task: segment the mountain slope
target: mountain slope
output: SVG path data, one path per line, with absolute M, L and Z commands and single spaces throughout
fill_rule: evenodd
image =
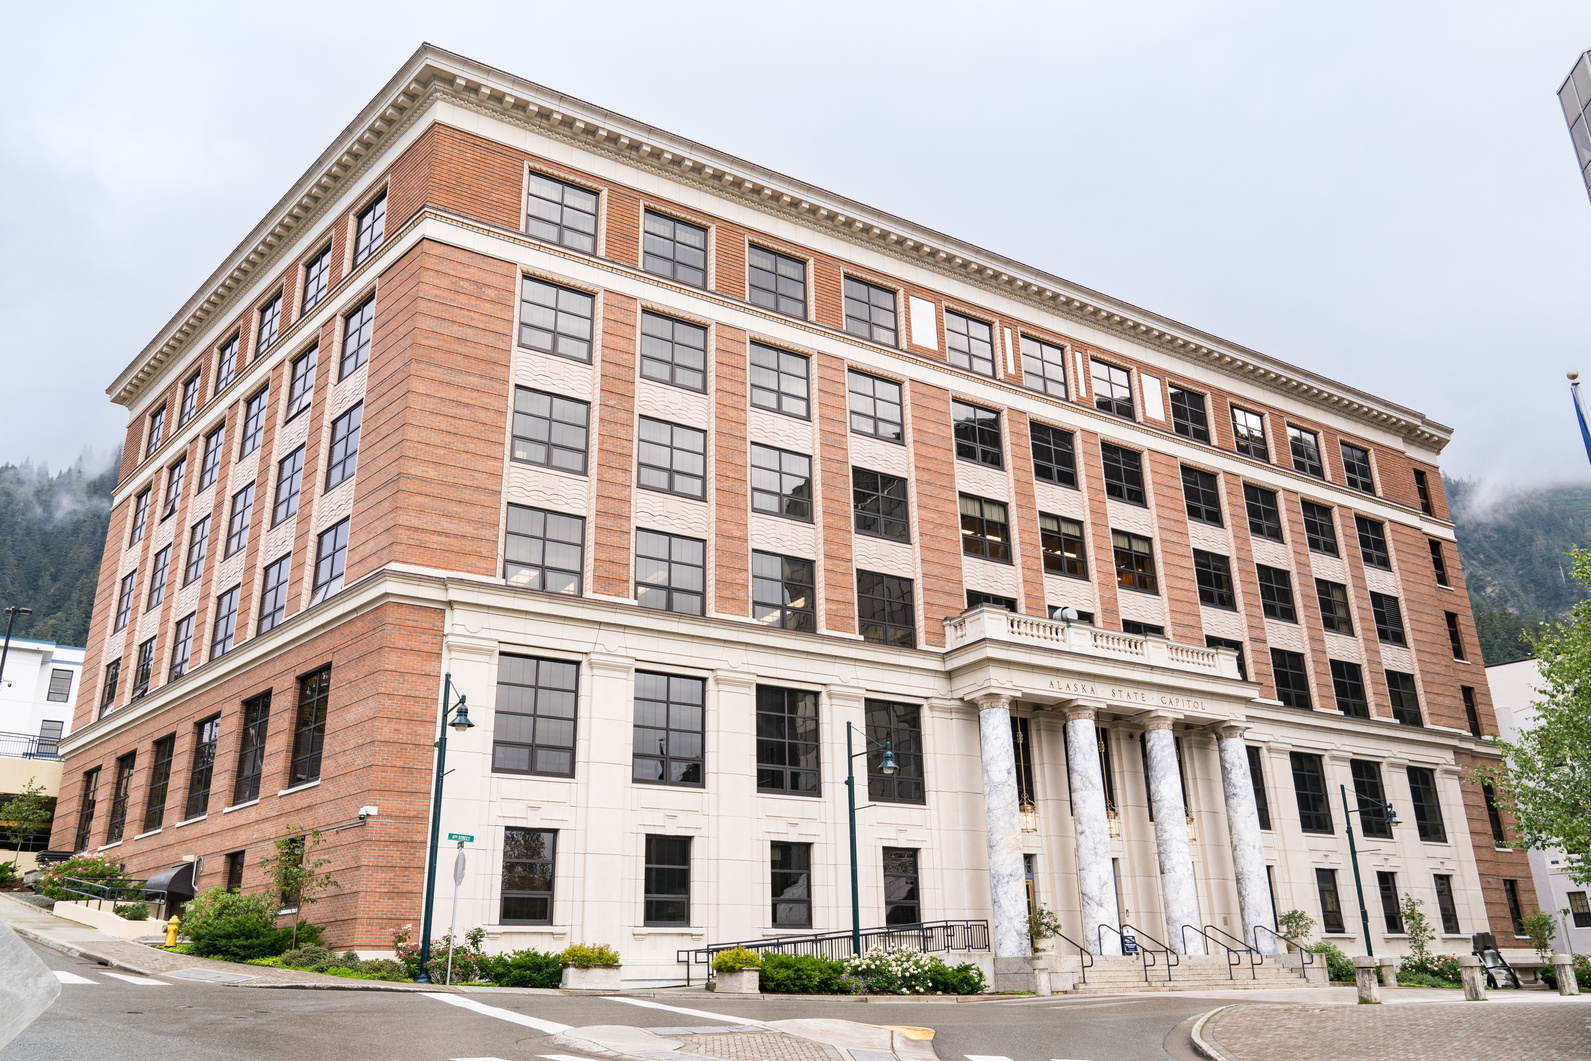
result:
M 81 647 L 86 641 L 109 516 L 109 502 L 120 463 L 117 457 L 97 476 L 85 471 L 82 463 L 53 475 L 28 463 L 0 465 L 0 606 L 16 605 L 33 609 L 33 616 L 17 619 L 14 635 Z

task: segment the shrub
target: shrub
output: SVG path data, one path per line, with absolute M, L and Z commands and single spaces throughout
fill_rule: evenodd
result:
M 759 990 L 768 993 L 816 994 L 857 994 L 856 982 L 845 977 L 845 963 L 816 957 L 779 954 L 768 954 L 763 957 L 759 979 Z
M 55 900 L 62 901 L 70 899 L 61 883 L 68 878 L 93 881 L 103 884 L 113 886 L 125 883 L 126 878 L 120 865 L 112 860 L 98 856 L 78 855 L 59 863 L 52 864 L 41 871 L 39 882 L 39 893 Z
M 1316 954 L 1324 955 L 1328 972 L 1329 979 L 1335 981 L 1355 981 L 1355 974 L 1352 962 L 1339 947 L 1327 941 L 1322 941 L 1306 948 Z
M 1036 941 L 1040 941 L 1060 935 L 1063 927 L 1058 915 L 1044 906 L 1039 906 L 1029 914 L 1029 936 Z
M 1457 984 L 1461 982 L 1460 968 L 1456 956 L 1446 955 L 1418 957 L 1411 955 L 1402 960 L 1399 970 L 1399 982 L 1402 983 L 1404 973 L 1418 974 Z
M 940 993 L 958 995 L 983 993 L 988 985 L 981 970 L 975 963 L 965 963 L 952 967 L 948 966 L 939 958 L 930 959 L 930 983 L 932 990 Z
M 559 953 L 537 951 L 533 949 L 522 949 L 498 955 L 483 955 L 480 962 L 482 975 L 496 986 L 532 988 L 556 988 L 561 985 L 562 961 Z
M 148 904 L 144 902 L 131 902 L 133 903 L 118 904 L 113 907 L 114 914 L 127 920 L 136 921 L 148 920 L 149 914 Z
M 1552 948 L 1552 942 L 1556 933 L 1556 925 L 1554 915 L 1536 909 L 1523 918 L 1525 933 L 1530 940 L 1539 961 L 1548 962 Z
M 1447 980 L 1437 976 L 1421 971 L 1411 971 L 1400 968 L 1397 977 L 1398 984 L 1404 986 L 1453 989 L 1461 986 L 1460 982 Z
M 20 880 L 15 859 L 8 861 L 0 862 L 0 887 L 9 887 L 15 885 Z
M 1302 941 L 1310 934 L 1315 924 L 1315 920 L 1303 911 L 1294 909 L 1281 914 L 1276 919 L 1279 933 L 1284 937 L 1296 941 Z
M 846 962 L 846 974 L 859 980 L 865 993 L 888 994 L 924 994 L 932 988 L 931 959 L 916 950 L 908 948 L 874 948 L 858 956 L 854 956 Z
M 587 969 L 597 966 L 615 966 L 620 964 L 620 958 L 617 951 L 605 944 L 571 944 L 560 955 L 561 962 L 578 968 Z
M 265 893 L 243 894 L 218 886 L 204 892 L 189 902 L 182 926 L 184 932 L 192 941 L 194 955 L 237 961 L 279 955 L 290 946 L 294 930 L 275 927 L 279 906 L 276 898 Z M 321 927 L 305 924 L 300 926 L 299 937 L 319 936 Z
M 760 968 L 762 963 L 761 958 L 758 954 L 742 947 L 738 947 L 718 953 L 715 957 L 711 966 L 714 972 L 721 973 Z

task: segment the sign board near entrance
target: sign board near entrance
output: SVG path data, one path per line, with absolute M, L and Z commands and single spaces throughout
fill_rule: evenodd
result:
M 473 842 L 474 839 L 473 835 L 449 833 L 447 838 L 451 841 L 467 842 Z

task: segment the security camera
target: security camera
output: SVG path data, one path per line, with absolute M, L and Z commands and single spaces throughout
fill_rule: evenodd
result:
M 362 806 L 358 813 L 359 820 L 362 822 L 379 814 L 379 808 L 376 806 Z

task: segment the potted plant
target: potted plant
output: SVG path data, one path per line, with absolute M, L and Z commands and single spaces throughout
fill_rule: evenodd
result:
M 1049 949 L 1046 941 L 1061 934 L 1062 926 L 1057 914 L 1045 907 L 1039 906 L 1029 914 L 1029 929 L 1034 954 L 1046 953 Z
M 760 992 L 760 979 L 761 957 L 756 953 L 741 946 L 718 953 L 714 958 L 711 967 L 715 975 L 708 988 L 718 993 L 739 994 L 752 994 Z
M 561 987 L 566 989 L 608 991 L 618 990 L 621 985 L 621 968 L 619 954 L 611 947 L 604 944 L 572 944 L 561 953 L 560 958 L 563 965 Z
M 1303 941 L 1309 936 L 1315 924 L 1314 919 L 1301 910 L 1293 909 L 1277 916 L 1276 921 L 1279 933 L 1287 942 L 1289 946 L 1303 950 Z

